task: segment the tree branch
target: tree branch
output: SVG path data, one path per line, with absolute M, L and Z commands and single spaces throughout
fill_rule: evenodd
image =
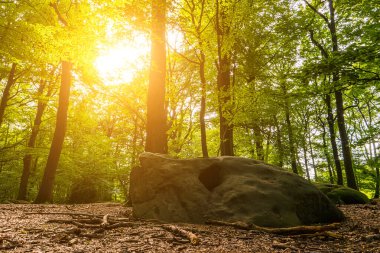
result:
M 67 21 L 60 12 L 58 8 L 58 6 L 56 2 L 55 3 L 51 2 L 50 2 L 49 6 L 51 6 L 54 10 L 58 17 L 58 19 L 63 25 L 67 27 L 68 26 L 68 22 Z
M 329 19 L 324 15 L 324 14 L 320 12 L 312 5 L 306 0 L 303 1 L 308 5 L 309 9 L 310 8 L 324 20 L 329 27 L 330 25 Z
M 309 36 L 311 41 L 320 51 L 323 57 L 326 59 L 328 58 L 328 54 L 321 44 L 317 41 L 316 41 L 314 37 L 314 33 L 313 30 L 309 30 Z

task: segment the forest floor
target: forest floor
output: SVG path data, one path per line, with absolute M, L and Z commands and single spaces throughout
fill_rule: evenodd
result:
M 279 235 L 262 231 L 240 229 L 229 226 L 201 225 L 187 224 L 165 224 L 153 221 L 136 220 L 131 217 L 131 208 L 119 204 L 109 203 L 70 205 L 0 204 L 0 252 L 125 252 L 236 252 L 361 252 L 380 252 L 380 202 L 366 205 L 348 205 L 339 207 L 345 214 L 347 219 L 332 230 L 315 233 L 289 235 Z

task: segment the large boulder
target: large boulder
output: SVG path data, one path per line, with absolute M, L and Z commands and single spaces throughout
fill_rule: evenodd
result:
M 130 194 L 134 215 L 139 218 L 156 219 L 169 222 L 203 223 L 207 220 L 238 221 L 269 227 L 284 227 L 341 221 L 344 217 L 340 210 L 322 193 L 313 185 L 299 176 L 276 167 L 256 160 L 234 157 L 202 158 L 181 160 L 150 153 L 142 153 L 140 157 L 141 166 L 132 170 L 130 182 Z

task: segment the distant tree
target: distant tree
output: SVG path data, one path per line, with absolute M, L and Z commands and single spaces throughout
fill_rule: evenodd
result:
M 0 107 L 0 128 L 2 124 L 4 119 L 5 112 L 7 105 L 8 101 L 10 98 L 10 91 L 12 87 L 15 83 L 16 79 L 15 77 L 16 63 L 13 63 L 11 69 L 9 73 L 8 79 L 1 98 Z
M 46 98 L 49 98 L 52 94 L 53 89 L 53 85 L 46 80 L 42 79 L 40 82 L 39 87 L 37 93 L 38 101 L 36 113 L 27 145 L 27 149 L 31 149 L 35 148 L 37 137 L 40 130 L 43 115 L 47 106 Z M 28 183 L 31 171 L 32 166 L 33 158 L 32 154 L 28 153 L 23 157 L 23 169 L 19 187 L 19 190 L 17 199 L 22 200 L 26 200 L 27 198 Z M 53 74 L 56 68 L 50 73 Z M 45 95 L 44 93 L 47 87 L 47 91 Z

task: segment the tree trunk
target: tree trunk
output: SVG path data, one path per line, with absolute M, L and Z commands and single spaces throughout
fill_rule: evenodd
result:
M 298 174 L 296 158 L 296 152 L 293 135 L 292 125 L 291 125 L 289 108 L 287 108 L 286 113 L 286 119 L 288 130 L 289 144 L 290 148 L 291 162 L 291 167 L 293 172 L 297 174 Z
M 201 85 L 201 104 L 200 113 L 199 118 L 200 116 L 200 122 L 201 140 L 202 154 L 204 158 L 209 158 L 207 145 L 206 130 L 205 120 L 206 106 L 206 88 L 205 67 L 205 54 L 201 50 L 200 57 L 200 64 L 199 69 L 200 73 Z
M 310 152 L 312 163 L 314 174 L 314 178 L 316 182 L 318 180 L 318 176 L 317 172 L 318 173 L 316 168 L 314 156 L 314 151 L 312 146 L 311 135 L 310 137 L 310 133 L 308 130 L 308 141 Z
M 18 196 L 17 200 L 27 200 L 27 190 L 28 182 L 30 175 L 32 163 L 32 154 L 26 154 L 23 159 L 23 170 L 20 182 Z M 37 109 L 31 134 L 29 138 L 28 145 L 27 144 L 28 149 L 34 149 L 36 141 L 39 131 L 42 120 L 43 114 L 47 105 L 47 103 L 41 99 L 39 99 Z M 37 97 L 42 97 L 46 82 L 45 81 L 41 81 L 39 89 L 37 93 Z M 48 91 L 48 96 L 50 95 Z
M 231 100 L 230 91 L 230 63 L 229 59 L 225 56 L 219 61 L 218 80 L 218 84 L 219 106 L 220 132 L 220 148 L 222 156 L 234 156 L 233 145 L 233 127 L 227 118 L 228 113 L 228 107 Z
M 285 112 L 286 122 L 288 130 L 288 134 L 290 151 L 291 161 L 291 165 L 292 171 L 296 174 L 298 174 L 297 163 L 297 157 L 295 145 L 294 140 L 292 127 L 290 117 L 290 113 L 288 97 L 287 90 L 285 84 L 283 84 L 282 87 L 284 97 L 285 101 L 284 100 Z
M 166 71 L 166 40 L 165 36 L 166 26 L 166 0 L 152 0 L 151 48 L 151 55 L 150 70 L 147 103 L 147 126 L 145 151 L 157 153 L 168 153 L 167 140 L 167 117 L 165 105 L 165 93 Z
M 43 177 L 37 197 L 34 203 L 52 202 L 52 197 L 54 181 L 63 144 L 66 130 L 67 122 L 67 115 L 68 111 L 69 101 L 71 82 L 71 62 L 62 61 L 62 71 L 61 84 L 59 96 L 59 103 L 57 113 L 57 117 L 55 130 L 50 150 Z
M 330 155 L 328 151 L 328 149 L 326 139 L 326 132 L 325 125 L 323 125 L 322 132 L 323 149 L 324 155 L 325 155 L 328 167 L 329 176 L 329 180 L 332 185 L 334 182 L 334 178 L 332 170 L 332 165 Z
M 216 24 L 218 55 L 217 69 L 218 73 L 217 76 L 218 98 L 219 105 L 218 106 L 219 111 L 220 127 L 220 150 L 222 156 L 234 156 L 233 145 L 233 124 L 229 121 L 228 117 L 231 112 L 229 110 L 231 99 L 231 79 L 230 81 L 231 63 L 230 52 L 223 47 L 223 41 L 229 34 L 229 28 L 226 22 L 225 18 L 226 14 L 225 11 L 224 6 L 219 4 L 219 0 L 216 0 Z
M 307 143 L 306 136 L 309 136 L 309 116 L 306 112 L 306 114 L 303 114 L 304 131 L 304 135 L 305 135 L 302 141 L 302 145 L 304 158 L 305 169 L 308 181 L 311 181 L 311 179 L 310 175 L 308 159 L 307 154 Z
M 10 90 L 14 84 L 15 83 L 15 79 L 14 77 L 15 75 L 16 63 L 13 63 L 9 74 L 7 83 L 4 89 L 0 105 L 0 128 L 2 124 L 4 119 L 5 110 L 7 106 L 8 101 L 10 96 Z
M 379 162 L 379 158 L 377 154 L 376 148 L 376 144 L 374 139 L 371 136 L 372 141 L 371 142 L 373 149 L 374 156 L 373 157 L 375 166 L 376 176 L 375 181 L 376 179 L 375 186 L 375 191 L 374 198 L 379 198 L 380 192 L 380 177 Z M 370 111 L 369 113 L 371 114 Z M 372 121 L 372 119 L 370 120 Z M 372 126 L 372 122 L 371 123 Z
M 304 159 L 305 169 L 308 181 L 311 181 L 309 169 L 308 165 L 307 156 L 307 152 L 306 141 L 304 141 L 303 146 L 303 151 Z
M 375 191 L 374 198 L 379 198 L 380 193 L 379 195 L 380 188 L 379 186 L 380 184 L 380 172 L 379 167 L 380 166 L 376 165 L 376 180 Z
M 281 130 L 278 122 L 277 117 L 278 116 L 274 115 L 274 122 L 276 129 L 276 142 L 278 154 L 279 162 L 278 160 L 278 165 L 279 167 L 283 167 L 283 148 L 281 136 Z
M 257 123 L 253 123 L 254 138 L 256 153 L 257 154 L 256 157 L 258 160 L 264 160 L 264 153 L 263 142 L 263 138 L 260 127 Z
M 336 136 L 334 126 L 334 117 L 332 112 L 331 101 L 331 97 L 328 93 L 324 99 L 327 109 L 327 118 L 329 130 L 331 146 L 332 146 L 333 155 L 337 176 L 337 184 L 339 185 L 343 185 L 343 177 L 341 165 L 339 157 L 338 150 L 336 142 Z
M 271 129 L 272 131 L 271 127 L 270 130 L 266 136 L 266 144 L 265 148 L 264 161 L 266 163 L 268 163 L 269 156 L 270 150 L 270 145 L 272 134 Z
M 337 118 L 339 131 L 342 147 L 347 183 L 348 186 L 354 189 L 358 189 L 354 172 L 352 162 L 351 149 L 350 147 L 345 124 L 343 102 L 343 96 L 342 92 L 338 86 L 340 80 L 338 71 L 333 74 L 333 82 L 335 89 L 335 94 L 337 114 Z M 334 0 L 328 0 L 329 10 L 329 18 L 320 12 L 318 12 L 316 8 L 306 1 L 307 5 L 317 14 L 323 18 L 326 25 L 328 26 L 331 38 L 332 48 L 331 52 L 336 53 L 339 51 L 337 34 L 336 29 L 335 15 Z M 327 51 L 323 49 L 322 45 L 316 42 L 313 38 L 313 33 L 311 32 L 310 36 L 312 41 L 321 51 L 322 55 L 326 58 L 328 58 Z M 337 168 L 338 180 L 338 184 L 342 184 L 343 182 L 338 172 L 338 166 Z M 330 132 L 331 134 L 331 127 L 329 119 L 329 124 Z M 334 154 L 334 159 L 337 165 L 336 158 Z
M 358 188 L 353 168 L 352 158 L 350 145 L 345 124 L 344 113 L 343 100 L 343 96 L 342 92 L 338 87 L 335 87 L 335 95 L 338 127 L 341 141 L 345 169 L 347 182 L 347 186 L 357 190 Z M 337 53 L 338 51 L 338 43 L 336 31 L 335 14 L 335 10 L 333 4 L 333 0 L 329 0 L 330 21 L 329 28 L 331 36 L 332 46 L 332 52 Z M 333 82 L 335 86 L 339 83 L 339 73 L 333 73 Z
M 346 174 L 347 184 L 348 187 L 358 190 L 358 187 L 356 181 L 355 175 L 354 173 L 350 146 L 345 125 L 344 113 L 342 92 L 338 90 L 336 92 L 335 90 L 336 107 L 337 115 L 338 127 L 340 135 L 343 155 L 344 159 L 344 166 Z

